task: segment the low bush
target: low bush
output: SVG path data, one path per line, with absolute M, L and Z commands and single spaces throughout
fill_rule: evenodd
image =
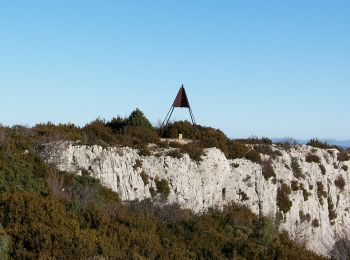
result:
M 299 186 L 300 190 L 302 190 L 304 201 L 307 201 L 309 196 L 310 196 L 310 194 L 306 189 L 302 183 L 301 182 Z
M 151 197 L 154 198 L 157 194 L 156 189 L 155 191 L 154 187 L 150 187 L 149 190 Z
M 330 197 L 329 196 L 327 200 L 328 204 L 328 210 L 329 220 L 332 225 L 336 224 L 335 223 L 335 219 L 337 218 L 337 214 L 335 209 L 334 206 L 334 205 Z
M 348 161 L 350 160 L 350 156 L 348 152 L 344 151 L 340 151 L 337 156 L 338 161 L 344 162 L 342 161 Z
M 17 190 L 43 194 L 47 194 L 48 192 L 47 188 L 43 179 L 47 166 L 41 163 L 37 157 L 32 154 L 25 155 L 22 150 L 17 151 L 11 151 L 12 148 L 6 149 L 9 147 L 0 147 L 0 192 L 9 192 L 13 190 Z
M 271 145 L 264 144 L 260 144 L 258 145 L 254 145 L 253 148 L 256 152 L 270 156 L 270 158 L 274 159 L 280 156 L 282 156 L 282 153 L 278 150 L 273 150 Z
M 261 166 L 262 170 L 262 174 L 263 174 L 265 180 L 267 180 L 271 178 L 276 178 L 276 174 L 273 167 L 273 162 L 270 158 L 269 160 L 262 161 Z
M 311 153 L 309 153 L 306 157 L 306 162 L 311 163 L 318 163 L 318 165 L 321 161 L 321 159 L 319 158 L 320 157 Z
M 149 144 L 150 143 L 157 144 L 161 141 L 157 133 L 151 128 L 146 127 L 142 126 L 126 126 L 123 130 L 123 136 L 129 136 L 133 141 L 133 145 Z
M 326 142 L 323 142 L 317 139 L 318 138 L 314 138 L 312 139 L 306 144 L 317 148 L 325 149 L 329 149 L 334 147 L 330 145 Z
M 243 143 L 235 141 L 231 141 L 228 143 L 229 149 L 229 156 L 228 156 L 230 159 L 245 158 L 246 155 L 248 154 L 249 150 L 248 146 Z
M 180 152 L 188 154 L 191 159 L 198 162 L 202 160 L 202 156 L 204 155 L 204 150 L 199 144 L 195 143 L 187 143 L 189 144 L 182 145 L 180 148 Z
M 348 170 L 348 166 L 346 165 L 342 165 L 341 169 L 347 172 Z
M 335 239 L 336 241 L 332 248 L 329 252 L 329 255 L 331 259 L 348 260 L 348 259 L 350 255 L 350 240 L 348 236 L 349 235 L 341 236 L 337 235 Z
M 318 181 L 317 184 L 317 194 L 320 204 L 323 205 L 323 198 L 326 198 L 327 196 L 327 194 L 325 190 L 324 189 L 323 183 L 320 181 Z
M 289 186 L 287 184 L 283 183 L 280 186 L 277 191 L 277 196 L 276 201 L 277 199 L 277 205 L 280 210 L 285 213 L 289 212 L 292 206 L 292 202 L 289 198 L 290 193 L 291 195 L 291 190 Z
M 156 188 L 157 188 L 157 192 L 161 194 L 162 197 L 166 199 L 169 195 L 170 193 L 170 189 L 168 181 L 165 179 L 160 179 L 162 180 L 156 179 L 155 178 Z
M 319 221 L 319 220 L 315 218 L 314 220 L 313 218 L 312 225 L 314 228 L 318 228 L 320 226 Z
M 292 138 L 286 138 L 282 140 L 276 143 L 276 144 L 278 147 L 287 151 L 289 151 L 298 144 L 297 140 L 296 140 Z
M 250 150 L 245 156 L 245 158 L 255 163 L 260 164 L 261 162 L 261 157 L 259 153 L 253 150 Z
M 301 223 L 308 222 L 312 221 L 311 220 L 311 217 L 309 213 L 307 213 L 305 214 L 301 209 L 299 212 L 299 215 Z
M 151 152 L 149 148 L 146 144 L 138 144 L 140 145 L 135 145 L 134 148 L 138 149 L 138 152 L 139 156 L 151 156 Z
M 202 147 L 207 148 L 215 147 L 219 149 L 228 157 L 229 155 L 229 150 L 228 143 L 229 139 L 227 137 L 223 132 L 218 129 L 215 129 L 207 127 L 201 127 L 200 130 L 200 143 Z
M 233 163 L 232 166 L 234 168 L 239 168 L 240 165 L 237 163 Z
M 142 168 L 143 164 L 143 161 L 141 159 L 137 159 L 136 158 L 135 163 L 133 166 L 134 169 L 136 170 L 140 168 Z
M 319 166 L 322 174 L 325 175 L 326 173 L 326 169 L 324 165 L 320 163 Z
M 272 143 L 273 143 L 271 139 L 264 137 L 258 138 L 260 137 L 253 136 L 251 137 L 250 137 L 246 139 L 236 139 L 236 141 L 246 144 L 257 144 L 268 145 L 272 145 Z
M 256 221 L 254 223 L 254 227 L 253 232 L 251 236 L 253 238 L 260 244 L 265 245 L 278 241 L 278 228 L 273 219 L 266 217 L 261 217 Z
M 144 183 L 144 185 L 148 185 L 149 183 L 149 177 L 145 171 L 142 171 L 140 174 L 141 177 Z
M 268 155 L 273 159 L 274 159 L 279 156 L 282 156 L 282 153 L 278 150 L 274 150 L 272 146 L 273 145 L 263 144 L 254 144 L 256 145 L 252 145 L 253 149 L 259 153 L 261 154 Z
M 305 177 L 303 173 L 302 174 L 302 170 L 297 159 L 298 158 L 292 158 L 291 166 L 293 174 L 296 178 L 301 179 L 301 178 L 304 179 Z
M 249 200 L 249 198 L 245 192 L 240 189 L 239 190 L 238 196 L 239 195 L 240 196 L 240 200 L 243 202 Z
M 338 189 L 339 188 L 342 192 L 344 190 L 345 184 L 345 180 L 342 175 L 339 175 L 334 182 L 334 183 Z
M 179 121 L 172 123 L 168 124 L 168 126 L 163 129 L 162 130 L 162 138 L 170 138 L 177 139 L 179 136 L 179 134 L 182 134 L 184 138 L 189 139 L 194 139 L 198 138 L 198 132 L 199 130 L 194 127 L 191 122 L 185 121 Z
M 183 156 L 183 154 L 177 149 L 173 149 L 175 150 L 171 150 L 166 153 L 166 156 L 172 157 L 178 159 L 182 158 Z
M 291 183 L 291 188 L 293 192 L 294 190 L 294 192 L 299 190 L 299 185 L 298 181 L 293 180 Z

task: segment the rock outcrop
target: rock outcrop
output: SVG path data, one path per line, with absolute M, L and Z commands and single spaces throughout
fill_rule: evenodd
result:
M 350 229 L 350 196 L 349 175 L 350 161 L 338 161 L 337 156 L 339 152 L 335 149 L 325 150 L 303 145 L 292 148 L 288 151 L 272 146 L 272 150 L 279 151 L 275 158 L 271 158 L 267 155 L 262 155 L 265 166 L 243 159 L 228 160 L 221 151 L 215 148 L 207 149 L 202 161 L 198 162 L 194 161 L 186 154 L 181 158 L 175 158 L 164 155 L 140 156 L 137 150 L 126 147 L 104 148 L 100 146 L 88 146 L 65 142 L 47 144 L 41 154 L 47 162 L 55 164 L 59 170 L 87 174 L 99 179 L 102 183 L 118 193 L 121 199 L 125 201 L 148 199 L 157 192 L 157 181 L 166 180 L 170 189 L 170 193 L 167 198 L 167 203 L 177 203 L 196 212 L 202 212 L 211 207 L 220 207 L 231 202 L 238 202 L 246 205 L 254 212 L 275 217 L 280 224 L 280 228 L 288 231 L 291 237 L 300 241 L 304 241 L 311 250 L 326 255 L 339 237 L 345 236 Z M 319 162 L 310 162 L 307 155 L 312 155 L 320 160 Z M 271 172 L 266 175 L 264 168 Z

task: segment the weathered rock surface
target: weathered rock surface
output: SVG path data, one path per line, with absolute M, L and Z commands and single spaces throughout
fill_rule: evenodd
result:
M 151 197 L 150 188 L 156 189 L 155 179 L 164 179 L 168 181 L 170 189 L 170 194 L 167 200 L 168 203 L 176 202 L 185 208 L 191 209 L 196 212 L 202 212 L 211 207 L 220 207 L 232 201 L 242 203 L 248 206 L 253 212 L 258 213 L 260 204 L 263 214 L 278 218 L 281 229 L 286 229 L 294 239 L 304 241 L 311 250 L 326 255 L 334 243 L 337 237 L 346 235 L 350 230 L 350 196 L 349 175 L 350 161 L 341 162 L 337 160 L 338 150 L 323 150 L 304 145 L 293 148 L 288 152 L 273 146 L 272 149 L 281 151 L 281 155 L 271 161 L 277 177 L 265 179 L 260 165 L 244 159 L 228 160 L 221 151 L 215 148 L 207 149 L 202 161 L 198 162 L 191 160 L 187 154 L 179 159 L 166 156 L 140 156 L 137 150 L 126 147 L 120 148 L 104 148 L 96 145 L 92 146 L 78 145 L 66 142 L 47 144 L 42 155 L 46 161 L 54 164 L 61 170 L 80 174 L 84 171 L 101 180 L 102 184 L 117 192 L 122 200 L 142 200 Z M 277 205 L 279 187 L 284 183 L 291 187 L 293 182 L 294 188 L 288 196 L 292 204 L 287 212 L 282 212 Z M 304 176 L 297 178 L 293 173 L 291 165 L 292 157 L 297 160 Z M 321 163 L 306 163 L 306 156 L 310 153 L 315 154 L 321 159 Z M 341 175 L 345 181 L 345 186 L 342 190 L 334 182 Z M 149 176 L 149 182 L 143 180 L 142 176 Z M 321 169 L 320 164 L 324 165 L 325 173 Z M 268 155 L 263 155 L 263 159 L 268 159 Z M 323 193 L 321 187 L 321 182 L 323 187 Z

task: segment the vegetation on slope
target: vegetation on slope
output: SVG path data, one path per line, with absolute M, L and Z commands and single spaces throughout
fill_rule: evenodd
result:
M 121 203 L 116 193 L 101 186 L 97 180 L 87 176 L 77 176 L 59 171 L 36 158 L 35 151 L 39 143 L 50 140 L 81 140 L 86 143 L 115 144 L 123 145 L 126 143 L 140 147 L 149 139 L 158 140 L 155 130 L 145 122 L 141 125 L 130 119 L 116 119 L 111 122 L 96 121 L 82 128 L 71 125 L 39 125 L 33 128 L 17 127 L 10 128 L 0 127 L 0 258 L 23 259 L 83 259 L 101 256 L 116 259 L 142 258 L 161 259 L 223 259 L 227 258 L 252 259 L 319 259 L 319 257 L 289 239 L 286 233 L 278 233 L 275 225 L 271 220 L 257 217 L 245 207 L 233 204 L 227 207 L 222 211 L 212 210 L 202 215 L 196 215 L 189 211 L 180 209 L 178 205 L 170 205 L 160 208 L 154 205 L 152 201 L 133 202 L 128 204 Z M 138 135 L 142 129 L 146 129 L 147 138 Z

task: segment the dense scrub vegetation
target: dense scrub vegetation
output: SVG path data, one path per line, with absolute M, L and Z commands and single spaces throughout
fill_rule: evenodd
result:
M 178 205 L 157 206 L 150 200 L 125 204 L 120 201 L 117 194 L 100 185 L 99 181 L 88 176 L 77 176 L 59 171 L 36 158 L 36 149 L 40 143 L 55 140 L 79 140 L 83 143 L 98 143 L 102 145 L 130 145 L 141 148 L 149 141 L 160 142 L 157 133 L 139 111 L 135 111 L 128 119 L 115 118 L 110 122 L 97 120 L 81 128 L 71 125 L 63 125 L 43 124 L 30 128 L 16 126 L 12 128 L 0 127 L 0 259 L 94 259 L 101 256 L 113 259 L 225 259 L 321 259 L 289 239 L 286 233 L 278 233 L 276 225 L 271 219 L 256 216 L 243 206 L 233 204 L 227 207 L 221 212 L 214 209 L 205 214 L 196 215 L 189 211 L 180 209 Z M 200 146 L 223 145 L 223 151 L 231 143 L 218 131 L 207 129 L 207 133 Z M 159 179 L 157 187 L 166 197 L 168 193 L 168 183 Z M 149 179 L 144 175 L 143 179 L 146 183 Z M 233 152 L 228 148 L 227 153 Z

